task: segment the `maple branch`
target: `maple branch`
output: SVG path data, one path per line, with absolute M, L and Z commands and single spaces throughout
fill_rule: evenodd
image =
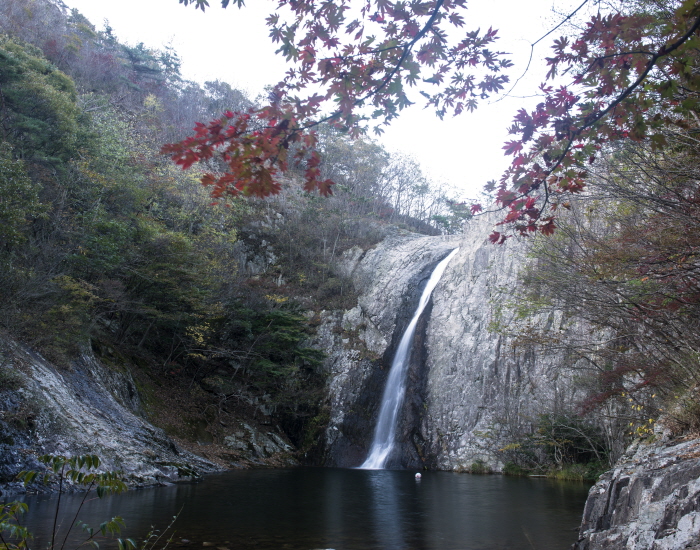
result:
M 590 127 L 610 112 L 614 108 L 623 101 L 644 81 L 659 59 L 666 56 L 680 47 L 691 37 L 700 26 L 700 17 L 698 17 L 688 31 L 667 49 L 664 44 L 659 50 L 649 61 L 646 68 L 640 75 L 635 82 L 620 94 L 614 101 L 609 104 L 607 108 L 602 111 L 597 115 L 588 123 L 574 133 L 579 136 L 582 131 Z
M 336 55 L 319 59 L 322 61 L 335 59 L 344 60 L 349 59 L 353 59 L 369 55 L 373 55 L 381 53 L 395 49 L 403 48 L 407 46 L 407 44 L 397 44 L 397 45 L 378 48 L 364 52 L 360 53 L 345 55 Z
M 654 55 L 652 52 L 639 50 L 641 51 L 620 52 L 604 56 L 597 57 L 589 64 L 589 68 L 593 66 L 597 61 L 628 55 L 635 55 L 639 54 L 644 55 Z
M 530 55 L 526 67 L 521 76 L 516 79 L 511 89 L 492 103 L 496 103 L 509 96 L 509 95 L 515 88 L 519 82 L 527 73 L 530 67 L 534 52 L 534 47 L 543 40 L 559 28 L 576 14 L 589 0 L 584 0 L 580 5 L 556 26 L 550 30 L 533 43 L 530 46 Z
M 555 172 L 569 153 L 574 143 L 584 131 L 592 127 L 632 94 L 644 81 L 656 64 L 659 59 L 668 55 L 683 45 L 700 27 L 700 17 L 698 17 L 685 34 L 668 47 L 662 46 L 649 60 L 645 69 L 639 76 L 635 82 L 624 90 L 604 109 L 596 114 L 589 120 L 570 132 L 563 150 L 557 157 L 553 164 L 549 167 L 539 179 L 538 183 L 543 186 L 545 193 L 544 202 L 537 215 L 532 218 L 532 222 L 541 219 L 544 208 L 548 203 L 550 194 L 549 185 L 546 179 Z M 530 193 L 526 192 L 521 194 L 521 200 Z M 508 204 L 514 203 L 517 198 Z
M 396 48 L 402 47 L 405 50 L 389 74 L 383 78 L 381 84 L 363 97 L 354 101 L 353 106 L 361 105 L 365 101 L 377 94 L 388 85 L 401 67 L 406 58 L 413 47 L 427 32 L 433 25 L 445 0 L 437 0 L 437 1 L 430 18 L 424 26 L 410 42 L 402 46 L 396 46 Z M 342 114 L 342 110 L 337 110 L 330 115 L 318 121 L 316 121 L 300 128 L 300 130 L 307 130 L 323 123 L 336 119 Z
M 369 92 L 366 96 L 356 101 L 355 106 L 363 102 L 379 92 L 388 85 L 400 68 L 405 60 L 408 54 L 416 43 L 422 38 L 433 25 L 444 2 L 444 0 L 437 0 L 435 7 L 428 22 L 414 38 L 411 42 L 404 46 L 404 51 L 393 69 L 383 80 L 382 84 L 373 91 Z

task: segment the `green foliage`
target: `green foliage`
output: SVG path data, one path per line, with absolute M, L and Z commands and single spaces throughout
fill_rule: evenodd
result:
M 33 218 L 37 218 L 45 213 L 46 207 L 39 201 L 39 186 L 27 174 L 22 160 L 12 160 L 10 147 L 6 143 L 0 142 L 0 240 L 6 251 L 27 241 L 26 231 Z
M 0 36 L 0 88 L 2 92 L 3 108 L 0 122 L 3 137 L 13 145 L 15 154 L 29 160 L 55 162 L 66 161 L 75 155 L 80 132 L 79 123 L 80 113 L 76 103 L 77 95 L 73 81 L 44 58 L 41 50 L 6 36 Z
M 0 547 L 3 550 L 24 550 L 29 548 L 28 543 L 32 536 L 26 527 L 22 526 L 22 515 L 28 511 L 28 507 L 26 503 L 15 501 L 0 505 Z M 18 541 L 16 542 L 7 542 L 6 537 Z
M 597 480 L 599 476 L 609 469 L 610 465 L 606 462 L 593 461 L 585 464 L 566 464 L 552 470 L 547 473 L 548 477 L 564 480 L 577 481 L 583 481 L 592 482 Z
M 264 390 L 273 390 L 279 387 L 285 388 L 285 393 L 296 394 L 304 390 L 304 374 L 315 374 L 325 355 L 319 350 L 304 345 L 309 338 L 308 325 L 305 318 L 292 309 L 251 309 L 235 304 L 229 307 L 218 337 L 222 343 L 234 349 L 248 349 L 244 365 L 254 383 Z M 290 396 L 277 396 L 280 401 L 287 401 Z
M 490 470 L 483 460 L 478 459 L 473 462 L 469 468 L 469 472 L 473 474 L 482 475 L 490 473 Z
M 323 437 L 323 433 L 327 426 L 330 420 L 330 411 L 327 407 L 323 407 L 317 415 L 312 418 L 305 426 L 304 432 L 299 447 L 300 452 L 306 454 L 319 444 L 318 443 Z
M 24 384 L 24 377 L 18 372 L 7 364 L 0 355 L 0 388 L 4 391 L 13 391 L 21 388 Z
M 138 231 L 131 222 L 123 219 L 116 219 L 108 215 L 102 207 L 82 217 L 76 218 L 84 231 L 77 247 L 77 251 L 68 258 L 78 273 L 83 273 L 94 279 L 114 275 L 120 267 L 127 265 L 133 252 L 132 248 Z
M 79 520 L 79 515 L 94 489 L 99 498 L 124 492 L 127 488 L 119 473 L 112 471 L 99 471 L 101 461 L 97 455 L 81 455 L 69 457 L 61 455 L 41 455 L 37 460 L 46 467 L 43 474 L 37 471 L 21 471 L 16 478 L 26 486 L 30 486 L 40 482 L 57 486 L 58 492 L 50 541 L 47 547 L 50 550 L 65 550 L 70 534 L 76 526 L 85 533 L 86 537 L 76 548 L 88 545 L 99 550 L 98 538 L 105 537 L 116 541 L 119 550 L 153 550 L 178 517 L 161 533 L 153 530 L 148 534 L 140 547 L 133 538 L 115 538 L 126 525 L 122 517 L 116 516 L 101 523 L 96 529 Z M 0 550 L 29 550 L 32 536 L 28 529 L 22 525 L 22 515 L 28 511 L 27 503 L 15 501 L 0 505 Z M 61 498 L 68 484 L 83 490 L 83 497 L 77 510 L 70 519 L 62 517 Z M 172 536 L 163 547 L 164 549 L 172 540 Z
M 50 306 L 43 314 L 40 322 L 50 339 L 45 345 L 50 357 L 64 365 L 69 358 L 77 354 L 80 343 L 84 341 L 88 334 L 87 328 L 91 320 L 94 309 L 100 298 L 95 294 L 96 288 L 83 280 L 73 278 L 67 275 L 63 275 L 52 280 L 54 297 Z
M 527 469 L 523 468 L 514 462 L 510 461 L 504 464 L 502 472 L 504 475 L 515 476 L 526 476 L 530 473 Z
M 534 444 L 541 446 L 545 452 L 555 464 L 578 464 L 604 460 L 606 456 L 606 446 L 600 428 L 574 415 L 560 414 L 544 414 L 539 417 L 536 433 L 532 437 Z
M 448 211 L 444 214 L 433 214 L 432 219 L 437 226 L 443 233 L 452 234 L 457 234 L 462 231 L 465 223 L 473 217 L 468 205 L 464 202 L 458 202 L 453 200 L 443 199 Z
M 120 493 L 128 489 L 118 472 L 111 471 L 99 472 L 101 461 L 97 455 L 78 455 L 69 457 L 61 455 L 43 455 L 38 457 L 39 462 L 45 465 L 47 471 L 42 475 L 36 471 L 21 471 L 16 478 L 26 486 L 32 485 L 35 481 L 41 480 L 44 484 L 58 483 L 60 492 L 63 488 L 64 483 L 69 482 L 75 485 L 82 485 L 88 491 L 94 488 L 100 498 L 108 494 Z
M 98 497 L 125 491 L 127 487 L 117 472 L 109 471 L 99 472 L 100 460 L 96 455 L 83 455 L 68 457 L 61 455 L 43 455 L 37 459 L 47 468 L 43 474 L 37 471 L 21 471 L 16 478 L 26 486 L 30 486 L 39 482 L 58 485 L 58 497 L 54 514 L 54 520 L 49 548 L 63 550 L 74 527 L 79 527 L 88 535 L 82 544 L 88 544 L 96 548 L 100 547 L 95 539 L 98 535 L 111 536 L 119 533 L 125 522 L 119 515 L 104 522 L 95 530 L 85 523 L 78 521 L 78 517 L 92 489 L 95 489 Z M 14 501 L 0 506 L 0 549 L 5 550 L 29 549 L 29 542 L 32 538 L 31 534 L 21 523 L 21 517 L 28 509 L 27 504 Z M 58 523 L 61 512 L 61 497 L 67 483 L 84 488 L 84 496 L 77 510 L 64 533 L 60 532 L 62 523 Z M 60 534 L 65 534 L 59 547 L 58 538 Z
M 609 467 L 608 461 L 610 450 L 602 429 L 594 423 L 571 413 L 541 414 L 529 429 L 524 426 L 514 427 L 510 435 L 504 434 L 495 439 L 501 441 L 496 450 L 504 464 L 504 473 L 511 475 L 527 475 L 532 473 L 552 475 L 556 472 L 568 472 L 583 471 L 587 472 L 585 479 L 596 477 L 602 468 Z M 491 439 L 493 434 L 483 434 L 484 439 Z M 504 435 L 506 440 L 503 444 Z
M 229 362 L 217 361 L 219 376 L 229 380 L 237 378 L 251 390 L 264 397 L 264 401 L 291 439 L 301 446 L 309 432 L 313 432 L 321 417 L 320 406 L 325 385 L 325 376 L 320 366 L 326 354 L 307 345 L 311 330 L 306 319 L 287 301 L 277 302 L 274 295 L 270 294 L 262 300 L 268 304 L 258 302 L 245 304 L 238 301 L 225 306 L 220 317 L 210 323 L 207 343 L 211 350 L 220 350 L 214 356 L 230 357 Z M 225 400 L 228 392 L 221 389 Z
M 700 402 L 698 399 L 698 387 L 688 389 L 679 388 L 671 400 L 667 415 L 666 424 L 669 425 L 672 431 L 677 434 L 700 434 Z

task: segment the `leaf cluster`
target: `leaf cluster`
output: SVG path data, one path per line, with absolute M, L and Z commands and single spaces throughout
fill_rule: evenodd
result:
M 162 533 L 151 531 L 140 546 L 133 538 L 115 538 L 126 525 L 122 517 L 116 516 L 101 523 L 97 529 L 79 520 L 80 513 L 94 488 L 99 498 L 124 491 L 128 488 L 117 471 L 99 471 L 101 460 L 97 455 L 78 455 L 74 456 L 52 455 L 37 456 L 39 462 L 47 468 L 43 475 L 37 471 L 22 471 L 16 478 L 27 486 L 35 484 L 38 478 L 42 478 L 45 484 L 58 483 L 58 497 L 56 502 L 51 539 L 47 547 L 51 549 L 63 550 L 67 546 L 71 533 L 76 526 L 86 535 L 78 540 L 76 548 L 87 545 L 99 550 L 99 537 L 108 538 L 116 541 L 119 550 L 136 550 L 137 546 L 144 550 L 152 550 L 172 526 L 177 516 Z M 0 506 L 0 549 L 5 550 L 28 550 L 32 535 L 28 529 L 22 525 L 22 515 L 28 511 L 28 505 L 22 502 L 14 501 Z M 59 522 L 62 512 L 61 499 L 68 483 L 84 491 L 82 500 L 64 533 L 61 533 L 63 521 Z M 163 547 L 167 548 L 168 544 L 172 541 L 172 536 Z M 58 541 L 60 534 L 64 535 L 62 541 Z
M 36 162 L 57 164 L 72 157 L 76 153 L 79 136 L 79 112 L 76 102 L 77 93 L 73 81 L 45 58 L 39 49 L 5 35 L 0 35 L 0 109 L 0 129 L 3 140 L 9 142 L 13 147 L 17 156 Z
M 34 470 L 20 472 L 16 478 L 26 486 L 32 486 L 40 479 L 45 484 L 57 484 L 59 493 L 55 508 L 54 521 L 49 548 L 63 550 L 66 546 L 73 527 L 80 527 L 86 533 L 86 537 L 78 546 L 87 544 L 95 548 L 99 548 L 96 536 L 110 536 L 118 534 L 124 525 L 123 519 L 118 516 L 102 523 L 96 531 L 88 525 L 77 519 L 93 487 L 100 498 L 108 494 L 124 492 L 127 488 L 119 473 L 112 471 L 99 471 L 101 461 L 97 455 L 80 455 L 68 457 L 61 455 L 43 455 L 38 457 L 38 461 L 46 467 L 44 474 Z M 0 509 L 0 547 L 4 550 L 28 549 L 32 534 L 21 523 L 21 516 L 28 511 L 28 505 L 17 501 L 2 505 Z M 81 487 L 84 491 L 84 496 L 59 546 L 58 540 L 60 528 L 58 521 L 61 511 L 61 497 L 67 483 L 75 487 Z M 118 539 L 120 550 L 136 547 L 132 539 L 125 539 L 129 542 Z
M 474 110 L 478 101 L 502 89 L 508 78 L 500 72 L 511 65 L 500 53 L 490 50 L 498 35 L 495 30 L 466 32 L 455 41 L 448 30 L 464 27 L 465 1 L 407 2 L 372 1 L 357 9 L 349 0 L 332 3 L 281 0 L 276 11 L 267 18 L 272 41 L 279 45 L 278 52 L 292 65 L 284 79 L 270 90 L 268 105 L 243 111 L 226 111 L 223 116 L 207 124 L 198 124 L 194 135 L 181 142 L 164 146 L 163 151 L 184 168 L 217 157 L 227 166 L 224 176 L 209 174 L 202 179 L 216 197 L 241 193 L 264 196 L 280 192 L 278 178 L 294 166 L 303 166 L 305 189 L 329 195 L 334 181 L 320 177 L 317 126 L 326 122 L 356 138 L 375 120 L 374 131 L 378 133 L 412 102 L 405 87 L 418 89 L 439 117 Z M 180 0 L 184 4 L 194 4 L 203 11 L 208 4 L 204 1 Z M 478 75 L 478 67 L 486 74 Z
M 700 85 L 697 75 L 697 46 L 700 39 L 700 9 L 694 1 L 676 2 L 657 3 L 653 8 L 642 2 L 629 4 L 625 12 L 600 12 L 591 18 L 578 35 L 555 40 L 547 78 L 553 82 L 541 85 L 543 100 L 533 111 L 519 110 L 508 132 L 515 137 L 502 148 L 513 161 L 498 183 L 492 181 L 486 189 L 496 192 L 496 201 L 507 213 L 501 223 L 509 228 L 505 232 L 495 231 L 491 237 L 492 242 L 503 244 L 510 230 L 523 236 L 538 231 L 546 235 L 554 232 L 557 208 L 569 208 L 571 197 L 583 192 L 591 178 L 591 164 L 622 141 L 645 142 L 656 150 L 669 146 L 665 136 L 666 129 L 693 127 L 698 104 Z M 565 78 L 566 84 L 555 83 Z

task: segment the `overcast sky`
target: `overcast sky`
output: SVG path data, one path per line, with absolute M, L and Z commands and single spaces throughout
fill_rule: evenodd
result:
M 170 43 L 182 58 L 182 71 L 185 78 L 200 81 L 220 79 L 246 91 L 253 99 L 266 85 L 276 83 L 285 71 L 283 58 L 274 54 L 275 48 L 269 40 L 264 20 L 277 3 L 270 0 L 249 0 L 242 10 L 232 7 L 222 10 L 217 0 L 210 0 L 211 8 L 204 12 L 180 5 L 177 0 L 64 0 L 69 7 L 76 8 L 101 30 L 106 19 L 120 40 L 132 45 L 142 42 L 149 47 L 160 48 Z M 432 180 L 457 188 L 466 197 L 475 197 L 486 181 L 498 178 L 507 164 L 501 148 L 507 137 L 506 130 L 518 108 L 533 105 L 535 100 L 522 97 L 535 95 L 545 73 L 542 60 L 547 54 L 554 34 L 535 48 L 535 58 L 528 74 L 512 92 L 512 97 L 482 105 L 476 113 L 467 113 L 442 122 L 418 105 L 405 110 L 400 119 L 394 122 L 380 141 L 391 151 L 399 151 L 415 157 Z M 532 44 L 561 20 L 557 13 L 567 13 L 579 5 L 582 0 L 475 0 L 469 3 L 466 30 L 493 27 L 499 29 L 500 40 L 495 49 L 510 52 L 516 65 L 509 74 L 514 81 L 524 70 Z

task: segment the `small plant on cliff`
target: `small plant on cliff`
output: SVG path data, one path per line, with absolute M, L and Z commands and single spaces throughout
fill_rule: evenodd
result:
M 477 474 L 481 475 L 491 473 L 490 469 L 484 461 L 480 459 L 476 459 L 470 466 L 469 471 L 472 474 Z

